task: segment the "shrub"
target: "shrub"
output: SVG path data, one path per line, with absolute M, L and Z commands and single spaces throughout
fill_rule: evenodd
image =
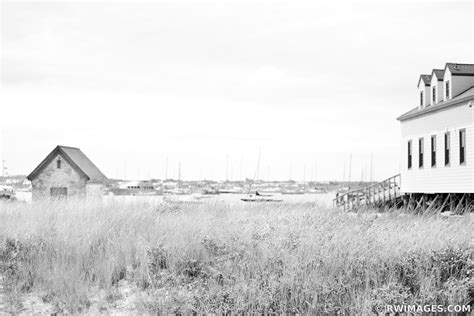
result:
M 473 256 L 473 248 L 448 247 L 440 250 L 436 250 L 431 253 L 430 259 L 433 267 L 436 271 L 438 278 L 441 283 L 446 282 L 450 278 L 463 278 L 469 275 L 472 275 L 474 271 Z
M 6 284 L 10 287 L 14 287 L 19 288 L 22 292 L 27 292 L 31 290 L 34 284 L 35 278 L 35 272 L 32 265 L 41 244 L 40 242 L 35 244 L 16 240 L 18 239 L 7 238 L 4 243 L 3 247 L 0 248 L 0 274 L 2 274 L 6 280 Z
M 372 290 L 370 298 L 371 298 L 372 306 L 371 310 L 376 314 L 379 314 L 377 307 L 383 307 L 389 305 L 402 305 L 409 304 L 413 303 L 414 299 L 412 292 L 410 288 L 399 283 L 388 283 L 379 288 Z

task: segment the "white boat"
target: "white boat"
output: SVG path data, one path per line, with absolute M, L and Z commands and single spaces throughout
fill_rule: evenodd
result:
M 256 194 L 251 194 L 247 197 L 246 198 L 242 198 L 241 201 L 248 202 L 283 202 L 283 200 L 282 199 L 278 199 L 272 198 L 272 195 L 267 195 L 261 194 L 257 191 L 256 190 Z

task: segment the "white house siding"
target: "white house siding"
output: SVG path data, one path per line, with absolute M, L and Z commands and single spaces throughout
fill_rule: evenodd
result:
M 444 78 L 443 82 L 446 83 L 448 80 L 450 83 L 449 82 L 450 89 L 449 93 L 450 97 L 448 98 L 446 98 L 446 84 L 445 84 L 444 84 L 443 91 L 443 97 L 444 101 L 446 101 L 453 98 L 453 93 L 452 95 L 453 89 L 453 83 L 451 73 L 448 67 L 445 68 Z M 456 90 L 456 87 L 455 88 Z
M 430 96 L 430 104 L 433 105 L 443 101 L 444 89 L 444 82 L 441 80 L 443 79 L 442 77 L 440 82 L 434 73 L 433 74 L 431 79 Z M 433 103 L 432 98 L 432 90 L 435 85 L 436 87 L 436 98 L 435 103 Z
M 474 76 L 451 76 L 452 96 L 456 96 L 473 86 L 474 86 Z
M 418 87 L 418 102 L 421 108 L 423 108 L 430 105 L 431 91 L 430 86 L 426 86 L 423 81 L 424 80 L 420 80 L 420 83 Z M 423 103 L 421 106 L 420 103 L 420 92 L 423 92 Z
M 474 108 L 469 107 L 468 101 L 455 106 L 401 122 L 402 141 L 401 148 L 401 191 L 407 193 L 474 193 L 474 112 Z M 459 165 L 459 130 L 466 128 L 466 165 Z M 444 166 L 444 132 L 451 132 L 451 143 L 450 166 Z M 431 167 L 431 135 L 436 135 L 437 155 L 437 167 Z M 418 156 L 419 152 L 417 140 L 424 136 L 424 167 L 420 170 Z M 410 139 L 412 143 L 412 168 L 408 171 L 408 163 L 407 144 Z

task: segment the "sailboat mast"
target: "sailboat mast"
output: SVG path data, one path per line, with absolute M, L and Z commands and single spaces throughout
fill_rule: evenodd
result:
M 348 181 L 350 184 L 351 178 L 351 169 L 352 159 L 352 155 L 351 153 L 349 159 L 349 164 L 348 177 Z
M 240 175 L 239 177 L 241 181 L 243 181 L 242 174 L 243 159 L 243 155 L 241 155 L 240 166 Z
M 315 163 L 315 167 L 314 180 L 316 183 L 317 179 L 317 163 Z
M 229 156 L 227 153 L 226 158 L 226 172 L 225 179 L 227 183 L 228 180 L 228 166 L 229 160 Z
M 344 183 L 346 179 L 345 177 L 346 175 L 346 161 L 344 161 L 343 171 L 342 182 Z
M 370 165 L 370 182 L 374 181 L 373 180 L 373 154 L 371 154 Z
M 261 156 L 261 149 L 259 149 L 258 159 L 256 171 L 255 176 L 255 181 L 258 181 L 259 173 L 260 164 Z
M 124 168 L 123 179 L 125 180 L 127 178 L 126 171 L 126 160 L 124 160 Z

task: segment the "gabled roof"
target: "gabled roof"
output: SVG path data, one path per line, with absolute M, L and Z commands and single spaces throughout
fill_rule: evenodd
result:
M 424 85 L 426 86 L 430 86 L 431 82 L 431 75 L 423 74 L 419 76 L 418 87 L 419 85 L 421 80 L 423 80 Z
M 33 171 L 27 178 L 30 181 L 37 177 L 37 176 L 45 167 L 49 165 L 54 158 L 58 155 L 62 157 L 80 174 L 85 177 L 89 180 L 95 182 L 101 182 L 107 180 L 106 176 L 102 173 L 82 151 L 78 148 L 58 145 Z
M 452 75 L 457 76 L 455 75 L 464 76 L 474 76 L 474 64 L 468 64 L 450 63 L 446 63 L 445 68 L 445 69 L 448 68 Z
M 431 78 L 432 78 L 434 74 L 436 76 L 438 81 L 443 81 L 444 77 L 444 74 L 445 70 L 443 69 L 433 69 L 431 74 Z
M 434 112 L 443 109 L 453 106 L 455 106 L 466 101 L 474 100 L 474 85 L 451 99 L 447 101 L 440 102 L 435 105 L 433 105 L 422 108 L 417 107 L 404 114 L 397 118 L 397 120 L 402 121 L 420 116 L 425 114 Z

